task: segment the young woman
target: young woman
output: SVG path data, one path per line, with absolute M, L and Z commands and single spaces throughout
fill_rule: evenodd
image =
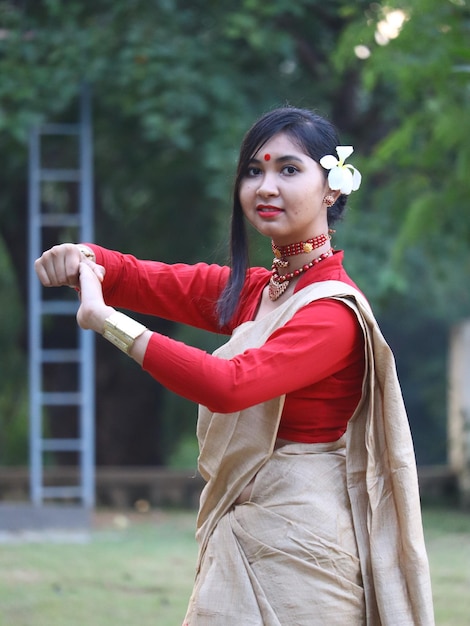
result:
M 101 333 L 168 388 L 200 404 L 197 432 L 200 447 L 199 470 L 207 482 L 201 497 L 196 534 L 200 548 L 195 585 L 184 624 L 188 626 L 387 625 L 428 625 L 434 624 L 428 565 L 424 545 L 413 447 L 392 357 L 365 298 L 343 269 L 343 252 L 332 250 L 328 228 L 342 215 L 348 194 L 360 185 L 360 172 L 343 162 L 353 149 L 340 145 L 335 129 L 323 118 L 307 110 L 285 107 L 267 113 L 249 130 L 242 145 L 234 191 L 230 268 L 207 264 L 185 265 L 145 261 L 91 244 L 61 244 L 44 253 L 36 262 L 37 275 L 45 286 L 71 285 L 80 289 L 79 326 Z M 149 330 L 114 307 L 150 314 L 232 336 L 214 356 Z M 272 269 L 247 266 L 246 220 L 270 240 L 274 257 Z

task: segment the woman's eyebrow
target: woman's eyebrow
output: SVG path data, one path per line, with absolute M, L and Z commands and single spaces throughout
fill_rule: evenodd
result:
M 293 155 L 284 155 L 286 156 L 282 156 L 275 159 L 276 162 L 280 163 L 288 161 L 295 161 L 301 163 L 303 162 L 301 158 Z M 257 164 L 262 163 L 262 161 L 264 160 L 253 157 L 250 161 L 250 163 L 254 163 Z

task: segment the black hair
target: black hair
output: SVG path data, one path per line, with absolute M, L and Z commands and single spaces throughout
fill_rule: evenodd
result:
M 233 202 L 230 245 L 231 271 L 228 281 L 218 301 L 217 306 L 220 327 L 226 325 L 232 318 L 237 308 L 248 268 L 248 241 L 244 217 L 239 197 L 240 186 L 254 156 L 264 144 L 279 133 L 285 133 L 311 158 L 317 162 L 327 154 L 336 154 L 336 147 L 341 144 L 334 125 L 321 116 L 309 110 L 286 106 L 271 111 L 262 116 L 246 133 L 241 146 L 233 193 Z M 343 216 L 348 195 L 340 194 L 337 200 L 327 211 L 328 226 L 331 226 Z M 329 171 L 324 170 L 325 179 Z

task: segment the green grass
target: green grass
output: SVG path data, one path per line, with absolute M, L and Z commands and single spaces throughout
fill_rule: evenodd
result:
M 425 509 L 423 519 L 432 579 L 436 621 L 437 626 L 468 626 L 470 622 L 470 513 L 441 509 Z
M 88 543 L 29 543 L 0 545 L 0 626 L 129 626 L 135 624 L 141 626 L 177 626 L 182 623 L 193 581 L 197 549 L 194 537 L 195 515 L 186 513 L 157 513 L 146 516 L 110 514 L 98 517 L 97 527 Z
M 149 514 L 102 512 L 96 516 L 96 522 L 89 541 L 82 543 L 36 542 L 6 543 L 0 544 L 0 626 L 149 626 L 179 626 L 183 619 L 192 585 L 197 549 L 194 537 L 195 513 L 153 512 Z M 437 508 L 424 510 L 424 524 L 432 574 L 437 626 L 468 626 L 470 622 L 470 514 Z

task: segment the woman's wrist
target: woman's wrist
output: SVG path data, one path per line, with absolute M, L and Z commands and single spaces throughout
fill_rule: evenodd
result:
M 95 331 L 97 333 L 102 335 L 104 331 L 104 326 L 105 320 L 115 312 L 114 308 L 109 306 L 104 303 L 91 302 L 82 302 L 77 313 L 77 322 L 82 329 Z
M 95 254 L 92 249 L 88 246 L 80 243 L 81 244 L 76 244 L 78 249 L 84 257 L 94 262 L 96 262 L 96 258 Z
M 148 328 L 123 313 L 114 310 L 104 321 L 103 328 L 103 337 L 117 347 L 126 354 L 130 353 L 136 339 L 142 335 Z

